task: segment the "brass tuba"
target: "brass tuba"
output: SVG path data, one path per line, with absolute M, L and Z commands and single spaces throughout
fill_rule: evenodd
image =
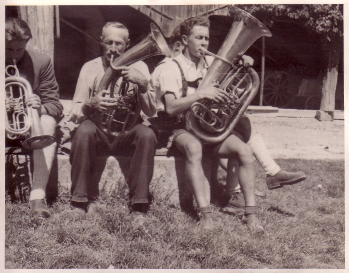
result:
M 225 90 L 228 94 L 230 98 L 226 103 L 219 103 L 206 99 L 200 102 L 193 103 L 185 116 L 186 124 L 186 129 L 206 143 L 218 143 L 227 138 L 257 93 L 259 85 L 259 77 L 255 70 L 251 68 L 245 68 L 236 64 L 239 59 L 254 42 L 259 38 L 263 36 L 271 37 L 271 33 L 261 22 L 248 13 L 236 7 L 233 7 L 235 14 L 231 28 L 217 54 L 211 53 L 204 49 L 202 49 L 203 54 L 208 54 L 214 56 L 215 58 L 206 75 L 198 87 L 197 91 L 217 83 L 219 88 Z
M 19 76 L 19 71 L 15 65 L 6 66 L 6 72 L 7 77 L 5 79 L 6 101 L 5 100 L 7 116 L 5 128 L 6 132 L 6 137 L 12 140 L 15 139 L 23 139 L 22 144 L 25 149 L 35 150 L 44 148 L 52 144 L 56 139 L 50 135 L 43 135 L 42 127 L 40 122 L 40 118 L 37 110 L 26 106 L 26 99 L 28 96 L 33 94 L 31 84 L 24 78 Z M 15 71 L 12 73 L 9 71 L 11 70 Z
M 97 126 L 107 134 L 112 136 L 116 136 L 123 132 L 130 130 L 133 126 L 137 124 L 139 120 L 141 110 L 141 106 L 137 102 L 137 87 L 134 85 L 136 89 L 132 91 L 128 91 L 128 83 L 123 82 L 120 87 L 117 98 L 118 105 L 113 110 L 100 111 L 100 113 L 93 118 Z M 151 33 L 136 45 L 121 55 L 115 60 L 111 60 L 110 66 L 106 71 L 98 87 L 97 94 L 103 90 L 107 90 L 110 84 L 118 79 L 122 71 L 113 69 L 122 66 L 126 66 L 147 58 L 158 55 L 164 55 L 169 57 L 171 53 L 165 40 L 160 30 L 155 24 L 150 23 Z M 110 89 L 109 98 L 115 98 L 113 85 Z

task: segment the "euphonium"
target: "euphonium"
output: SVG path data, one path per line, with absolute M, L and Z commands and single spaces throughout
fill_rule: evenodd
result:
M 128 83 L 123 82 L 120 86 L 117 96 L 117 106 L 111 110 L 102 111 L 93 118 L 97 126 L 107 134 L 112 136 L 116 136 L 131 129 L 135 125 L 138 123 L 141 111 L 141 107 L 137 101 L 137 88 L 134 84 L 135 90 L 129 91 L 128 88 Z M 112 81 L 114 84 L 121 74 L 121 70 L 115 70 L 115 68 L 122 66 L 126 66 L 153 56 L 160 55 L 170 56 L 170 50 L 167 45 L 166 41 L 162 35 L 160 29 L 154 24 L 152 22 L 150 26 L 151 30 L 150 34 L 139 43 L 121 55 L 115 60 L 111 60 L 110 66 L 106 71 L 98 87 L 97 93 L 107 90 Z M 109 96 L 110 98 L 114 98 L 114 86 L 111 86 Z
M 18 68 L 14 65 L 10 65 L 6 67 L 6 74 L 9 76 L 5 78 L 6 102 L 6 108 L 7 116 L 5 128 L 6 132 L 6 136 L 10 139 L 24 139 L 22 142 L 23 147 L 27 149 L 34 150 L 41 149 L 50 145 L 55 141 L 54 137 L 49 135 L 43 135 L 42 127 L 40 122 L 40 118 L 37 110 L 26 106 L 26 98 L 33 94 L 31 84 L 24 78 L 19 76 Z M 14 69 L 14 73 L 9 73 L 10 69 Z
M 211 53 L 204 49 L 202 49 L 203 54 L 213 55 L 215 58 L 208 70 L 206 75 L 196 91 L 214 85 L 221 89 L 225 90 L 230 98 L 226 103 L 217 103 L 207 99 L 200 102 L 193 103 L 185 116 L 186 122 L 186 129 L 206 143 L 218 143 L 228 137 L 240 118 L 254 98 L 258 91 L 259 81 L 258 74 L 251 68 L 245 68 L 236 64 L 239 59 L 254 42 L 259 38 L 263 36 L 271 37 L 271 32 L 258 20 L 243 10 L 233 7 L 235 11 L 234 19 L 230 30 L 217 54 Z

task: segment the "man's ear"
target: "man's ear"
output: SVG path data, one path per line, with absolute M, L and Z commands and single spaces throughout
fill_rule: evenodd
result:
M 179 51 L 181 46 L 181 42 L 177 41 L 177 43 L 176 41 L 174 47 L 175 51 Z
M 103 43 L 103 38 L 104 37 L 100 36 L 100 45 L 104 44 Z
M 188 45 L 188 37 L 186 35 L 182 35 L 182 41 L 184 45 Z
M 128 39 L 126 43 L 126 48 L 124 49 L 127 49 L 129 47 L 130 43 L 130 39 Z

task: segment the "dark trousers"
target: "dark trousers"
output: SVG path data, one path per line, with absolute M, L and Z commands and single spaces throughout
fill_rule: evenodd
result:
M 149 185 L 151 181 L 153 173 L 155 152 L 157 140 L 153 130 L 141 124 L 136 125 L 127 133 L 121 134 L 116 137 L 110 138 L 90 120 L 85 120 L 79 126 L 75 135 L 72 140 L 72 144 L 70 156 L 70 162 L 72 166 L 71 173 L 72 185 L 71 189 L 72 197 L 72 201 L 77 202 L 89 202 L 88 187 L 92 182 L 92 173 L 96 164 L 97 155 L 102 154 L 119 154 L 129 150 L 133 151 L 130 167 L 128 181 L 131 204 L 138 203 L 148 203 Z

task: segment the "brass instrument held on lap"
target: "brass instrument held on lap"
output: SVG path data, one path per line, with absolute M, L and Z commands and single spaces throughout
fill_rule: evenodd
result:
M 6 137 L 12 140 L 17 139 L 23 139 L 22 144 L 25 149 L 34 150 L 41 149 L 50 145 L 55 141 L 54 137 L 49 135 L 43 135 L 43 132 L 38 111 L 30 107 L 26 106 L 26 98 L 33 94 L 31 84 L 24 78 L 19 76 L 18 68 L 14 65 L 10 65 L 6 67 L 6 73 L 8 77 L 5 78 L 6 104 L 6 108 L 7 116 L 5 128 L 6 132 Z M 10 69 L 15 72 L 10 73 Z
M 126 66 L 153 56 L 160 55 L 164 55 L 169 57 L 171 53 L 166 41 L 162 35 L 160 30 L 155 24 L 151 23 L 150 25 L 151 31 L 143 40 L 129 50 L 122 54 L 115 60 L 111 60 L 110 66 L 106 71 L 99 85 L 97 92 L 98 93 L 108 89 L 109 85 L 111 85 L 109 96 L 111 98 L 115 97 L 113 85 L 121 75 L 121 70 L 113 69 L 122 66 Z M 116 97 L 118 105 L 113 110 L 100 111 L 100 113 L 94 116 L 93 119 L 97 126 L 107 134 L 112 136 L 116 136 L 131 129 L 135 125 L 138 123 L 140 117 L 141 107 L 139 103 L 137 103 L 137 85 L 134 85 L 134 90 L 128 90 L 128 83 L 123 82 L 120 86 L 119 91 Z
M 252 101 L 258 91 L 259 83 L 259 79 L 258 75 L 254 69 L 237 65 L 236 62 L 257 39 L 263 36 L 271 37 L 271 33 L 261 22 L 248 13 L 238 8 L 233 6 L 235 13 L 234 19 L 230 30 L 217 54 L 211 53 L 204 49 L 202 49 L 203 54 L 213 55 L 215 58 L 208 70 L 207 74 L 201 82 L 196 92 L 202 89 L 218 84 L 218 88 L 225 90 L 230 98 L 226 103 L 219 103 L 206 99 L 202 101 L 193 103 L 185 116 L 186 125 L 186 129 L 206 143 L 219 143 L 229 136 L 239 119 Z

